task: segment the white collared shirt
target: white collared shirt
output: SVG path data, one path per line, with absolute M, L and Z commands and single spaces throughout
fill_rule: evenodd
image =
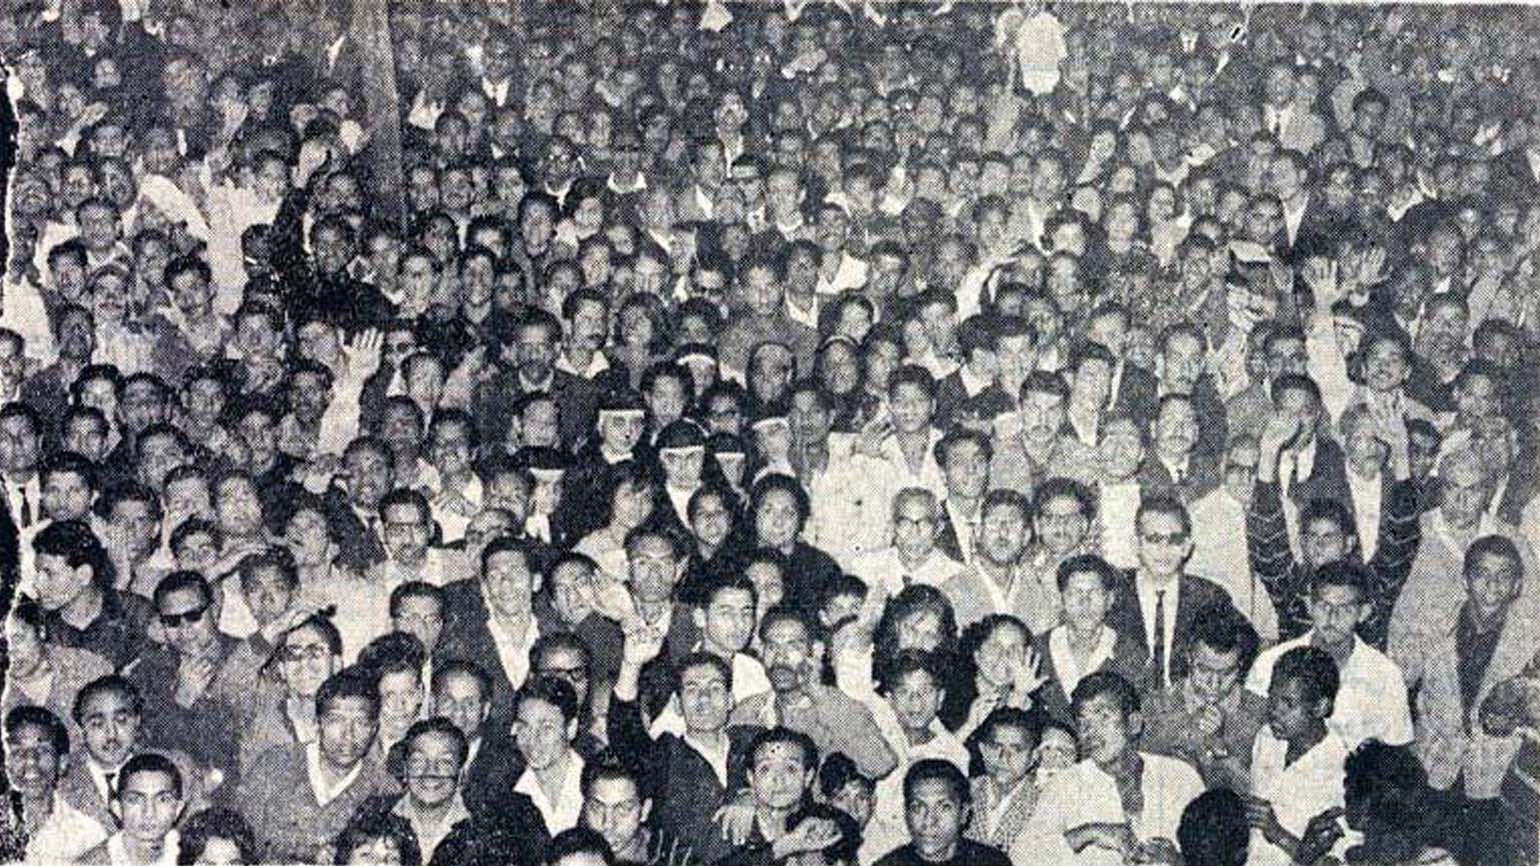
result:
M 1355 636 L 1353 651 L 1340 671 L 1340 685 L 1328 725 L 1350 749 L 1372 737 L 1390 745 L 1404 745 L 1413 741 L 1413 729 L 1406 686 L 1400 669 L 1390 658 Z M 1312 630 L 1297 638 L 1283 642 L 1259 655 L 1246 678 L 1246 688 L 1259 696 L 1267 697 L 1275 663 L 1288 650 L 1309 644 L 1313 636 Z
M 1102 625 L 1099 640 L 1083 666 L 1078 663 L 1070 646 L 1067 626 L 1059 626 L 1050 631 L 1048 640 L 1050 657 L 1058 680 L 1066 695 L 1072 694 L 1076 686 L 1085 676 L 1097 671 L 1112 657 L 1116 640 L 1116 633 L 1110 626 Z
M 838 294 L 865 286 L 868 280 L 868 266 L 866 262 L 851 255 L 848 251 L 842 250 L 839 264 L 832 279 L 825 280 L 820 270 L 816 291 L 819 294 Z
M 516 782 L 514 790 L 529 796 L 541 814 L 550 833 L 556 834 L 576 826 L 580 818 L 583 799 L 580 783 L 584 762 L 580 755 L 569 747 L 563 760 L 566 765 L 561 787 L 555 800 L 549 797 L 540 783 L 534 769 L 528 766 Z
M 1281 826 L 1296 837 L 1302 835 L 1311 818 L 1328 809 L 1344 805 L 1345 763 L 1349 750 L 1338 735 L 1328 730 L 1323 740 L 1312 747 L 1291 764 L 1285 764 L 1288 745 L 1286 741 L 1276 738 L 1267 726 L 1263 726 L 1254 740 L 1251 765 L 1252 795 L 1271 803 Z M 1252 829 L 1248 866 L 1292 866 L 1293 859 L 1281 849 L 1266 840 L 1261 831 Z
M 1175 839 L 1180 818 L 1187 805 L 1206 789 L 1200 776 L 1190 765 L 1182 760 L 1140 752 L 1143 765 L 1140 783 L 1145 808 L 1138 816 L 1125 814 L 1115 780 L 1088 758 L 1053 776 L 1046 786 L 1027 823 L 1008 851 L 1012 863 L 1042 863 L 1057 866 L 1122 866 L 1121 854 L 1092 845 L 1075 854 L 1066 841 L 1065 832 L 1088 823 L 1129 824 L 1136 839 L 1146 841 L 1156 838 Z
M 523 638 L 518 641 L 506 631 L 495 615 L 488 614 L 487 629 L 492 638 L 500 662 L 513 687 L 517 688 L 522 685 L 529 672 L 529 654 L 538 636 L 538 630 L 532 614 L 529 619 Z
M 317 806 L 324 807 L 343 793 L 355 782 L 362 770 L 362 760 L 355 764 L 345 775 L 334 784 L 328 783 L 322 770 L 319 741 L 305 745 L 306 771 Z
M 1296 242 L 1302 221 L 1309 204 L 1308 193 L 1298 208 L 1292 208 L 1285 201 L 1282 208 L 1288 240 L 1291 246 Z
M 715 748 L 695 738 L 687 732 L 682 735 L 683 741 L 698 753 L 712 769 L 725 790 L 728 786 L 728 768 L 730 745 L 725 736 L 720 748 Z
M 1350 468 L 1346 473 L 1360 550 L 1365 561 L 1372 560 L 1377 548 L 1383 501 L 1383 479 L 1378 475 L 1365 480 Z

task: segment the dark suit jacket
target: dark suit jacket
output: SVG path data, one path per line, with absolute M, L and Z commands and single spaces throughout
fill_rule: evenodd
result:
M 595 382 L 555 369 L 548 392 L 554 397 L 559 408 L 561 437 L 564 446 L 571 451 L 593 430 L 601 393 Z M 502 442 L 505 438 L 517 401 L 526 392 L 515 369 L 508 368 L 500 370 L 477 387 L 473 400 L 474 413 L 479 423 L 482 442 Z
M 1326 499 L 1349 502 L 1351 495 L 1347 482 L 1344 452 L 1334 440 L 1318 433 L 1314 460 L 1309 477 L 1297 480 L 1289 489 L 1289 498 L 1301 508 L 1313 499 Z
M 1180 484 L 1176 484 L 1170 472 L 1164 464 L 1152 454 L 1146 456 L 1141 466 L 1137 477 L 1141 488 L 1141 494 L 1146 497 L 1158 494 L 1174 495 L 1185 504 L 1190 504 L 1218 486 L 1222 480 L 1219 455 L 1199 450 L 1190 456 L 1186 475 Z
M 1155 418 L 1158 403 L 1158 381 L 1152 373 L 1132 363 L 1124 363 L 1118 391 L 1113 397 L 1111 404 L 1111 414 L 1122 414 L 1136 419 Z
M 339 488 L 333 487 L 328 490 L 324 500 L 325 510 L 331 536 L 337 540 L 339 549 L 338 562 L 360 574 L 367 572 L 370 567 L 386 561 L 386 551 L 379 533 L 370 531 L 368 527 L 353 509 L 346 494 Z
M 1195 616 L 1199 611 L 1211 605 L 1219 604 L 1230 605 L 1230 597 L 1224 589 L 1204 578 L 1184 574 L 1179 577 L 1177 585 L 1177 609 L 1173 633 L 1166 640 L 1171 682 L 1185 677 L 1188 665 L 1187 654 L 1190 629 Z M 1107 623 L 1120 633 L 1134 637 L 1142 651 L 1148 668 L 1153 665 L 1151 639 L 1146 632 L 1133 572 L 1126 572 L 1123 576 L 1107 616 Z M 1148 672 L 1150 684 L 1158 681 L 1151 668 Z
M 483 726 L 484 731 L 475 757 L 465 769 L 461 792 L 467 807 L 473 814 L 488 806 L 500 807 L 507 798 L 514 795 L 513 788 L 526 767 L 525 760 L 513 737 L 504 731 L 490 730 L 491 724 Z M 498 722 L 499 726 L 506 727 L 504 723 Z
M 758 726 L 728 726 L 728 781 L 725 787 L 702 755 L 675 734 L 663 733 L 655 741 L 648 735 L 638 703 L 616 699 L 611 703 L 608 721 L 608 730 L 611 747 L 622 754 L 633 756 L 644 769 L 648 792 L 654 803 L 654 819 L 665 832 L 686 840 L 694 840 L 697 862 L 710 863 L 728 854 L 733 848 L 715 830 L 712 819 L 717 810 L 747 783 L 750 744 L 759 731 Z

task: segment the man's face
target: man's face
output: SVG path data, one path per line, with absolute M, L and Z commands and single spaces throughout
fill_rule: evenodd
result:
M 457 791 L 462 763 L 462 755 L 455 741 L 448 735 L 441 733 L 426 733 L 412 739 L 404 764 L 407 793 L 416 807 L 432 809 L 448 803 Z
M 1502 611 L 1518 598 L 1522 587 L 1522 566 L 1508 557 L 1488 553 L 1480 557 L 1466 573 L 1468 599 L 1478 613 L 1490 615 Z
M 168 435 L 158 435 L 147 438 L 141 438 L 137 469 L 139 480 L 154 491 L 161 491 L 166 475 L 173 469 L 191 462 L 174 436 Z
M 650 809 L 650 802 L 642 800 L 635 784 L 627 778 L 603 778 L 596 781 L 584 803 L 582 816 L 584 825 L 602 835 L 612 851 L 624 851 L 634 842 Z
M 418 563 L 426 554 L 431 532 L 427 515 L 413 503 L 402 503 L 389 506 L 382 514 L 385 543 L 393 559 L 405 563 Z
M 724 589 L 715 593 L 702 611 L 702 624 L 706 639 L 711 645 L 727 653 L 741 652 L 748 644 L 756 624 L 756 609 L 754 596 L 745 589 Z
M 1190 394 L 1203 371 L 1205 363 L 1205 354 L 1203 344 L 1191 334 L 1179 334 L 1168 342 L 1162 355 L 1160 369 L 1163 382 L 1171 393 Z
M 1126 715 L 1116 696 L 1104 692 L 1074 708 L 1081 755 L 1094 761 L 1104 769 L 1114 766 L 1134 743 L 1139 733 L 1139 714 Z
M 817 656 L 821 648 L 812 641 L 804 626 L 795 620 L 783 619 L 775 622 L 763 634 L 763 649 L 766 668 L 773 687 L 777 692 L 790 692 L 801 687 L 813 666 L 817 664 Z
M 698 664 L 687 668 L 680 674 L 680 690 L 681 708 L 687 730 L 697 732 L 713 732 L 721 730 L 725 726 L 732 707 L 731 689 L 716 666 L 708 664 Z
M 516 348 L 519 367 L 521 372 L 526 378 L 536 381 L 542 381 L 549 375 L 556 360 L 558 352 L 558 342 L 552 338 L 545 327 L 525 327 L 520 329 Z
M 148 556 L 159 545 L 160 525 L 154 516 L 149 503 L 138 500 L 121 500 L 114 506 L 111 516 L 111 522 L 114 527 L 125 533 L 131 546 L 131 552 L 137 562 Z
M 138 842 L 158 844 L 165 838 L 180 817 L 183 805 L 182 797 L 176 790 L 175 781 L 168 774 L 155 771 L 142 771 L 132 774 L 123 784 L 117 800 L 124 834 Z
M 528 698 L 520 702 L 516 712 L 516 721 L 514 727 L 517 743 L 532 769 L 543 770 L 560 758 L 569 747 L 570 735 L 575 732 L 575 720 L 569 723 L 558 707 L 539 699 Z
M 434 466 L 444 478 L 459 478 L 462 473 L 469 472 L 473 452 L 470 442 L 470 432 L 465 425 L 457 422 L 435 424 L 431 432 L 430 455 Z
M 937 717 L 946 691 L 925 671 L 914 671 L 900 678 L 888 698 L 890 704 L 903 728 L 909 731 L 922 731 L 928 729 Z
M 1441 473 L 1441 503 L 1440 508 L 1445 520 L 1452 526 L 1459 528 L 1471 527 L 1478 523 L 1491 497 L 1491 483 L 1478 459 L 1461 459 Z
M 1057 556 L 1065 556 L 1082 542 L 1089 527 L 1089 522 L 1079 501 L 1073 497 L 1061 496 L 1046 502 L 1036 519 L 1037 536 L 1042 539 L 1044 546 Z
M 1138 521 L 1140 566 L 1150 574 L 1160 577 L 1168 577 L 1178 574 L 1192 551 L 1193 543 L 1190 532 L 1177 515 L 1160 512 L 1148 512 Z
M 197 587 L 188 587 L 168 594 L 157 604 L 157 612 L 168 643 L 183 657 L 200 657 L 217 639 L 216 621 L 218 612 L 212 607 L 210 599 Z
M 914 842 L 915 849 L 922 859 L 947 858 L 954 852 L 969 813 L 968 808 L 959 800 L 950 784 L 940 779 L 926 779 L 915 786 L 906 801 L 906 821 Z
M 56 471 L 48 474 L 41 490 L 41 504 L 44 513 L 52 520 L 68 520 L 81 518 L 90 507 L 92 500 L 92 491 L 84 478 L 75 472 L 65 471 Z
M 1022 396 L 1020 412 L 1023 434 L 1026 440 L 1041 447 L 1051 443 L 1058 435 L 1065 421 L 1066 411 L 1063 398 L 1056 394 L 1033 389 Z
M 51 798 L 60 775 L 67 766 L 67 757 L 59 755 L 47 730 L 34 724 L 24 724 L 6 736 L 5 745 L 7 777 L 13 789 L 29 799 Z
M 926 558 L 934 547 L 937 524 L 936 505 L 933 499 L 917 496 L 910 496 L 902 498 L 895 507 L 893 519 L 894 525 L 894 544 L 901 556 L 908 561 L 917 562 Z
M 387 457 L 372 448 L 355 448 L 345 456 L 345 465 L 348 472 L 348 492 L 354 506 L 361 509 L 374 510 L 380 500 L 389 490 L 393 480 L 393 469 Z
M 352 768 L 365 756 L 372 745 L 378 729 L 378 713 L 369 700 L 359 697 L 343 697 L 330 701 L 318 718 L 318 740 L 322 757 L 336 767 Z
M 1202 702 L 1211 706 L 1218 704 L 1233 691 L 1240 681 L 1240 649 L 1220 651 L 1201 641 L 1192 643 L 1189 677 L 1193 691 Z
M 1284 740 L 1295 740 L 1306 734 L 1323 715 L 1321 702 L 1310 700 L 1308 687 L 1299 677 L 1274 677 L 1268 693 L 1268 724 L 1274 736 Z
M 424 595 L 413 595 L 403 599 L 392 619 L 394 629 L 416 636 L 427 651 L 431 654 L 436 647 L 444 624 L 444 613 L 438 600 Z
M 1345 586 L 1324 585 L 1311 590 L 1309 605 L 1312 624 L 1316 642 L 1323 646 L 1338 647 L 1353 641 L 1355 627 L 1368 616 L 1369 608 L 1359 589 Z
M 1013 565 L 1019 557 L 1027 542 L 1027 522 L 1025 514 L 1020 509 L 1002 504 L 991 509 L 982 516 L 979 538 L 979 552 L 987 560 L 998 567 Z
M 755 755 L 749 778 L 750 787 L 756 802 L 770 808 L 791 809 L 801 802 L 811 781 L 814 769 L 807 766 L 806 756 L 800 747 L 791 743 L 777 742 L 762 747 Z
M 1181 455 L 1190 453 L 1197 444 L 1199 433 L 1197 419 L 1191 403 L 1180 400 L 1170 400 L 1160 412 L 1156 422 L 1155 440 L 1161 451 L 1168 454 Z
M 141 718 L 134 710 L 126 695 L 114 690 L 99 691 L 83 708 L 81 725 L 87 751 L 96 762 L 106 768 L 117 768 L 127 761 L 137 740 Z
M 946 462 L 943 468 L 949 495 L 963 499 L 975 499 L 983 495 L 987 487 L 989 462 L 979 443 L 965 440 L 951 446 L 946 455 Z
M 457 673 L 441 678 L 433 697 L 433 713 L 449 719 L 469 740 L 478 737 L 490 710 L 490 704 L 478 680 L 473 676 Z
M 528 616 L 531 611 L 532 596 L 537 587 L 525 557 L 517 551 L 505 551 L 494 554 L 486 563 L 482 580 L 483 592 L 486 602 L 493 611 L 505 617 L 515 617 Z
M 29 478 L 35 469 L 39 454 L 40 438 L 31 421 L 24 415 L 14 415 L 0 421 L 0 469 L 11 481 Z
M 661 538 L 650 536 L 637 541 L 627 552 L 631 592 L 638 601 L 647 603 L 660 604 L 670 600 L 676 583 L 682 573 L 683 563 L 678 561 L 670 544 Z

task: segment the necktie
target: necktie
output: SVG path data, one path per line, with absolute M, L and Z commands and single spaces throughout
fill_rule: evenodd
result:
M 33 516 L 32 507 L 25 486 L 22 486 L 17 489 L 21 499 L 19 512 L 21 528 L 27 528 L 33 523 Z
M 116 771 L 108 771 L 104 773 L 107 790 L 107 799 L 111 800 L 115 791 L 115 787 Z
M 1152 657 L 1156 671 L 1158 687 L 1163 689 L 1166 684 L 1166 645 L 1164 605 L 1165 590 L 1157 590 L 1152 644 Z

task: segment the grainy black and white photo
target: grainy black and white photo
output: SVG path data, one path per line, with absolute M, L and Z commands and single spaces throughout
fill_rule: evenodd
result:
M 271 864 L 420 866 L 1538 866 L 1540 846 L 1540 8 L 1525 5 L 991 0 L 0 0 L 0 671 L 0 863 L 114 866 Z

